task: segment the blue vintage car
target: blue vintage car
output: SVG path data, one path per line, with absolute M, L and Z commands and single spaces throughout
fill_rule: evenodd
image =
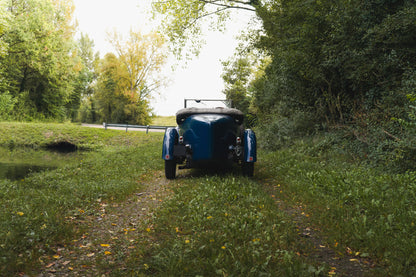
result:
M 221 167 L 236 163 L 241 166 L 243 174 L 250 177 L 254 174 L 254 164 L 257 160 L 256 145 L 256 137 L 254 131 L 243 127 L 244 115 L 240 110 L 231 108 L 186 108 L 178 111 L 176 115 L 177 127 L 167 129 L 164 136 L 163 145 L 162 157 L 165 161 L 165 174 L 167 179 L 175 179 L 177 166 L 179 164 L 179 169 L 205 167 L 212 165 L 217 165 Z

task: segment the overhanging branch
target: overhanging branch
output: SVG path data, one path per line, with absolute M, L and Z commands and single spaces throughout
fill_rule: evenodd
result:
M 255 8 L 252 7 L 252 3 L 251 2 L 237 1 L 231 1 L 234 3 L 239 4 L 238 6 L 228 5 L 224 3 L 218 3 L 221 1 L 217 0 L 212 1 L 208 0 L 197 0 L 206 4 L 218 6 L 223 7 L 227 9 L 241 9 L 255 12 L 256 11 Z M 247 5 L 245 6 L 240 6 L 242 5 Z M 250 6 L 251 7 L 246 7 L 246 6 Z

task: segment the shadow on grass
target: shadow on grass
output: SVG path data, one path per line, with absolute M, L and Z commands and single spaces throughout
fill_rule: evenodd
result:
M 190 169 L 178 170 L 177 179 L 196 178 L 206 177 L 219 176 L 223 177 L 232 176 L 243 176 L 241 166 L 236 164 L 210 164 Z

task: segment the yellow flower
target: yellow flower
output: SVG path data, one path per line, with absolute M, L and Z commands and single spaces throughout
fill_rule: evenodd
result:
M 111 255 L 111 252 L 109 251 L 105 251 L 104 254 L 107 255 Z
M 146 228 L 147 233 L 148 232 L 151 232 L 151 229 L 150 228 Z
M 187 244 L 190 243 L 190 240 L 186 239 L 188 240 L 185 240 L 186 245 Z
M 23 216 L 25 214 L 22 212 L 17 212 L 16 214 L 20 216 Z
M 208 216 L 207 219 L 212 219 L 213 217 L 212 216 Z
M 221 249 L 225 250 L 226 248 L 226 246 L 222 246 Z

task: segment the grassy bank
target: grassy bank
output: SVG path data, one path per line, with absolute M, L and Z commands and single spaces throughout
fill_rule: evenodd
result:
M 95 150 L 87 152 L 81 161 L 75 161 L 55 170 L 34 174 L 24 179 L 14 182 L 7 180 L 0 180 L 0 271 L 9 275 L 13 272 L 24 271 L 33 267 L 39 262 L 37 258 L 51 251 L 56 244 L 62 244 L 71 239 L 78 228 L 72 224 L 72 219 L 96 212 L 98 201 L 107 200 L 120 201 L 133 192 L 139 189 L 137 183 L 141 174 L 147 171 L 160 169 L 162 163 L 159 161 L 160 143 L 163 134 L 147 134 L 140 132 L 129 132 L 84 128 L 76 125 L 48 124 L 0 123 L 1 134 L 0 139 L 0 145 L 11 149 L 27 147 L 35 148 L 40 147 L 49 147 L 59 142 L 68 142 L 80 149 Z
M 414 276 L 416 272 L 416 172 L 409 172 L 401 174 L 388 173 L 381 168 L 376 168 L 369 166 L 364 163 L 360 164 L 349 159 L 349 155 L 336 145 L 332 145 L 324 136 L 295 143 L 292 147 L 265 155 L 261 164 L 263 172 L 268 176 L 268 182 L 281 184 L 281 189 L 286 200 L 294 206 L 301 206 L 306 209 L 311 220 L 329 237 L 328 241 L 335 250 L 355 258 L 369 257 L 387 270 L 381 275 L 396 276 Z

